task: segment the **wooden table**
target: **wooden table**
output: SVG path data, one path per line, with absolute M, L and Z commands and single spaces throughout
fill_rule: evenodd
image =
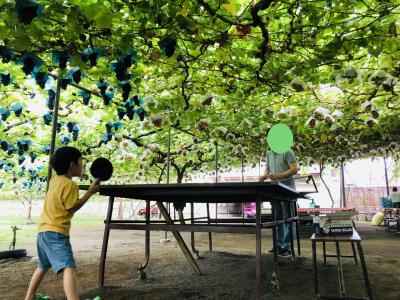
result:
M 313 270 L 314 278 L 314 292 L 317 299 L 341 299 L 358 300 L 362 300 L 366 299 L 373 300 L 369 282 L 368 274 L 367 270 L 361 245 L 361 238 L 354 227 L 352 235 L 316 236 L 318 235 L 313 234 L 311 238 L 312 244 Z M 323 248 L 324 262 L 326 265 L 326 257 L 336 257 L 338 265 L 338 272 L 340 295 L 338 296 L 320 295 L 318 287 L 318 273 L 317 269 L 316 248 L 316 244 L 319 242 L 323 242 Z M 344 257 L 350 257 L 355 259 L 355 263 L 357 264 L 356 252 L 354 247 L 354 243 L 356 243 L 359 254 L 361 265 L 368 297 L 353 297 L 346 294 L 343 271 L 342 267 L 341 258 Z M 344 243 L 342 242 L 351 243 L 353 252 L 353 256 L 345 256 L 341 255 L 340 248 L 340 243 Z M 336 247 L 336 255 L 326 255 L 325 246 L 326 242 L 335 243 Z
M 266 228 L 273 229 L 273 242 L 276 250 L 276 237 L 275 229 L 278 224 L 289 223 L 292 229 L 293 224 L 297 225 L 296 199 L 305 196 L 278 182 L 253 182 L 249 183 L 222 183 L 200 184 L 168 184 L 116 185 L 100 185 L 100 195 L 109 196 L 109 202 L 103 241 L 99 271 L 99 285 L 104 286 L 104 272 L 110 229 L 137 230 L 145 230 L 145 261 L 137 268 L 142 278 L 146 277 L 144 272 L 149 260 L 150 246 L 150 230 L 167 230 L 172 232 L 191 267 L 197 273 L 201 275 L 201 271 L 180 234 L 181 231 L 198 232 L 209 232 L 254 234 L 256 238 L 256 291 L 257 299 L 261 299 L 261 229 Z M 172 202 L 176 204 L 191 203 L 233 203 L 256 202 L 256 218 L 244 223 L 239 219 L 235 222 L 216 222 L 211 224 L 208 213 L 208 222 L 204 224 L 195 224 L 192 215 L 191 224 L 176 224 L 164 206 L 163 202 Z M 146 200 L 146 220 L 112 220 L 113 203 L 115 197 Z M 288 201 L 295 212 L 289 218 L 278 220 L 274 212 L 276 201 Z M 263 202 L 271 202 L 273 215 L 271 220 L 264 222 L 261 217 L 261 206 Z M 156 201 L 164 220 L 150 221 L 150 201 Z M 292 253 L 294 253 L 292 230 L 291 229 Z M 89 186 L 79 186 L 83 190 L 87 190 Z M 298 252 L 300 247 L 297 229 Z M 274 258 L 277 259 L 277 252 L 275 251 Z

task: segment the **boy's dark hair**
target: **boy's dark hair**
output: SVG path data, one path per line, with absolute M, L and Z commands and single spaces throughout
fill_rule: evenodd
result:
M 78 164 L 78 159 L 82 157 L 82 153 L 77 149 L 73 147 L 66 146 L 58 149 L 55 152 L 51 158 L 50 163 L 53 169 L 56 171 L 57 175 L 63 175 L 67 173 L 71 162 L 76 162 L 74 163 Z
M 396 192 L 398 190 L 397 187 L 393 187 L 392 191 Z

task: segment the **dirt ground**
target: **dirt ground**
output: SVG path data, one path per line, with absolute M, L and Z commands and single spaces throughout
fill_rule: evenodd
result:
M 86 230 L 82 229 L 71 229 L 71 240 L 77 263 L 81 294 L 81 300 L 100 295 L 103 300 L 146 299 L 255 299 L 255 240 L 253 236 L 233 234 L 213 234 L 213 252 L 208 252 L 208 234 L 196 234 L 196 244 L 201 256 L 198 263 L 203 273 L 202 277 L 192 273 L 172 235 L 168 234 L 170 243 L 159 243 L 164 237 L 164 232 L 152 232 L 150 262 L 146 269 L 147 280 L 138 279 L 137 268 L 144 258 L 144 232 L 111 230 L 106 266 L 105 287 L 97 289 L 99 259 L 101 250 L 103 231 L 101 225 Z M 293 260 L 287 257 L 279 258 L 278 264 L 274 265 L 272 255 L 264 252 L 272 247 L 271 230 L 264 230 L 263 235 L 262 279 L 263 283 L 263 294 L 265 299 L 313 299 L 313 288 L 311 258 L 311 243 L 307 236 L 301 239 L 302 256 Z M 400 236 L 384 231 L 383 227 L 374 227 L 364 223 L 358 223 L 358 231 L 363 239 L 362 243 L 370 278 L 374 299 L 383 300 L 400 300 L 398 285 L 400 278 Z M 35 244 L 26 245 L 29 257 L 18 260 L 0 260 L 0 299 L 23 299 L 31 276 L 37 265 Z M 328 264 L 323 266 L 322 247 L 318 247 L 320 290 L 321 294 L 338 294 L 336 258 L 328 258 Z M 365 292 L 361 266 L 355 264 L 353 259 L 343 258 L 347 293 L 353 296 L 365 296 Z M 49 296 L 53 299 L 64 299 L 62 288 L 62 276 L 49 272 L 42 283 L 38 292 Z M 273 269 L 277 272 L 280 289 L 279 294 L 271 292 L 270 282 Z M 351 255 L 351 247 L 344 244 L 341 248 L 343 255 Z M 186 241 L 190 241 L 189 234 L 183 234 Z M 333 246 L 328 246 L 328 252 L 334 252 Z

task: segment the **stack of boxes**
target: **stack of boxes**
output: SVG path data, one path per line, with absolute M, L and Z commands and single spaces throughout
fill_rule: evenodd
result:
M 353 224 L 352 217 L 357 213 L 353 210 L 349 211 L 341 211 L 328 214 L 320 215 L 313 217 L 313 231 L 316 235 L 325 236 L 340 235 L 347 234 L 351 235 L 353 232 Z

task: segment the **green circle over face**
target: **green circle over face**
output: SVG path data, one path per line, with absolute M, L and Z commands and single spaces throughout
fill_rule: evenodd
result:
M 283 124 L 277 124 L 272 127 L 268 132 L 267 141 L 270 148 L 273 152 L 280 154 L 287 152 L 291 147 L 293 143 L 293 135 L 291 130 L 287 125 Z

